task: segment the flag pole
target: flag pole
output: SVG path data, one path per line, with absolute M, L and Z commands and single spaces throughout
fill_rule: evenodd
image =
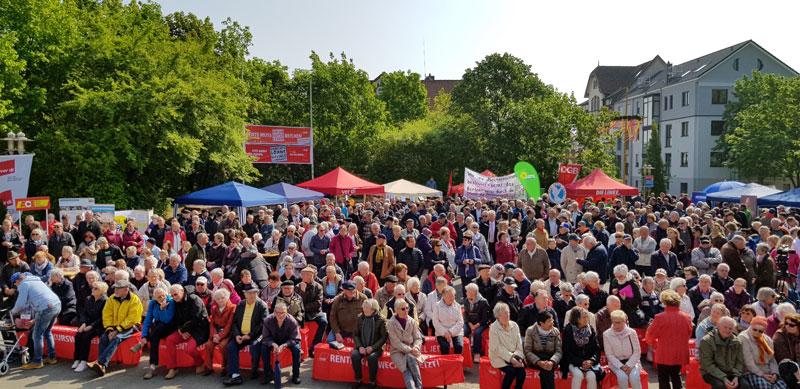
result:
M 309 81 L 310 111 L 310 124 L 311 146 L 310 154 L 311 170 L 311 179 L 315 179 L 314 170 L 314 140 L 313 117 L 313 89 L 312 85 L 313 77 L 313 67 L 310 73 Z
M 623 128 L 622 126 L 623 133 L 622 135 L 624 143 L 623 156 L 622 166 L 623 178 L 623 182 L 627 185 L 627 160 L 628 140 L 627 138 L 629 130 L 628 111 L 628 89 L 626 86 L 625 105 L 625 118 L 623 122 Z

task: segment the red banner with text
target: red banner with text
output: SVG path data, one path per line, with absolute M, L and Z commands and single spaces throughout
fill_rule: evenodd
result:
M 256 157 L 255 163 L 269 163 L 292 164 L 311 164 L 311 146 L 305 146 L 271 145 L 245 144 L 245 151 L 251 156 Z
M 582 165 L 578 164 L 567 164 L 561 163 L 559 165 L 558 178 L 558 182 L 565 185 L 575 182 L 578 176 L 581 169 Z
M 253 144 L 273 144 L 296 145 L 305 145 L 310 146 L 312 143 L 312 138 L 311 129 L 307 127 L 293 127 L 277 126 L 255 125 L 245 125 L 246 129 L 248 130 L 246 143 Z

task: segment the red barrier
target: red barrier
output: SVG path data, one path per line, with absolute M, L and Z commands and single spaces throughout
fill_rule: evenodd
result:
M 352 348 L 348 347 L 341 350 L 333 350 L 326 344 L 318 344 L 314 350 L 315 354 L 312 375 L 315 380 L 343 382 L 354 382 L 355 378 L 351 360 Z M 464 382 L 462 355 L 428 355 L 424 363 L 420 364 L 420 370 L 424 387 L 436 387 Z M 379 368 L 376 382 L 379 387 L 405 388 L 405 384 L 400 372 L 393 363 L 387 351 L 379 358 Z M 367 383 L 369 377 L 366 357 L 362 362 L 362 382 Z
M 682 372 L 686 377 L 686 382 L 687 388 L 711 388 L 711 385 L 707 384 L 702 378 L 701 374 L 699 370 L 700 366 L 699 361 L 694 358 L 696 357 L 690 357 L 690 361 L 689 365 L 685 366 Z
M 54 339 L 56 351 L 56 357 L 59 359 L 67 359 L 72 360 L 74 355 L 75 341 L 75 335 L 77 332 L 77 327 L 54 325 L 52 331 Z M 110 362 L 118 362 L 124 365 L 138 365 L 142 350 L 135 354 L 130 352 L 130 348 L 141 340 L 141 333 L 137 332 L 120 344 Z M 93 361 L 98 358 L 99 337 L 95 337 L 92 341 L 90 350 L 89 359 Z M 20 345 L 26 345 L 29 331 L 20 333 Z M 46 341 L 44 346 L 46 351 Z
M 488 357 L 482 357 L 480 360 L 479 372 L 480 388 L 497 388 L 501 386 L 504 375 L 504 373 L 498 369 L 493 368 Z M 526 368 L 526 378 L 523 389 L 540 389 L 539 376 L 539 371 L 531 368 Z M 619 389 L 617 382 L 617 377 L 607 368 L 607 373 L 602 383 L 602 389 Z M 556 373 L 555 385 L 557 389 L 570 389 L 571 385 L 571 375 L 566 379 L 562 379 L 560 372 Z M 648 373 L 642 368 L 640 377 L 643 389 L 648 389 Z M 585 380 L 580 388 L 586 389 Z M 687 388 L 693 388 L 689 386 L 687 381 Z
M 646 329 L 636 328 L 635 329 L 636 333 L 639 340 L 641 352 L 642 355 L 647 354 L 648 349 L 648 345 L 645 340 L 646 333 Z

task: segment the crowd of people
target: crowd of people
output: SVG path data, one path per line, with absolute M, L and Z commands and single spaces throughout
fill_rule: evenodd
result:
M 308 354 L 322 341 L 339 349 L 352 338 L 352 360 L 357 388 L 362 382 L 361 362 L 366 359 L 369 386 L 375 387 L 379 359 L 386 350 L 409 388 L 422 388 L 420 366 L 425 336 L 434 336 L 442 354 L 462 354 L 467 337 L 475 363 L 485 354 L 493 367 L 504 372 L 502 388 L 523 388 L 526 367 L 538 370 L 541 388 L 555 388 L 555 378 L 571 376 L 572 388 L 596 388 L 609 369 L 621 387 L 639 388 L 643 363 L 656 363 L 660 388 L 681 388 L 681 368 L 689 363 L 692 337 L 703 380 L 715 388 L 797 388 L 800 347 L 797 281 L 800 218 L 788 208 L 766 209 L 755 215 L 739 204 L 692 204 L 686 196 L 659 195 L 646 198 L 572 201 L 559 205 L 542 198 L 526 200 L 449 198 L 420 201 L 381 199 L 354 204 L 337 201 L 305 202 L 274 210 L 264 207 L 249 213 L 243 222 L 226 207 L 214 212 L 186 209 L 168 222 L 158 214 L 142 229 L 129 219 L 120 233 L 112 222 L 99 221 L 89 210 L 73 219 L 36 221 L 29 214 L 19 226 L 7 215 L 0 238 L 2 304 L 19 317 L 16 325 L 31 329 L 32 360 L 22 368 L 34 370 L 56 362 L 52 328 L 56 324 L 77 327 L 73 369 L 104 375 L 120 344 L 138 332 L 142 337 L 129 350 L 136 353 L 147 347 L 150 360 L 143 378 L 152 379 L 163 365 L 166 380 L 178 375 L 178 351 L 190 355 L 198 374 L 211 375 L 214 350 L 221 353 L 223 382 L 227 387 L 245 382 L 239 368 L 240 351 L 248 346 L 254 380 L 263 362 L 263 383 L 273 380 L 273 361 L 286 348 L 293 358 L 291 383 L 300 384 L 301 328 L 316 322 Z M 98 358 L 90 362 L 89 352 L 93 338 L 100 337 Z M 640 346 L 640 331 L 648 347 Z

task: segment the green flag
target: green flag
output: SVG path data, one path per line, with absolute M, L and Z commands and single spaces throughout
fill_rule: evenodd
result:
M 525 189 L 529 197 L 537 199 L 541 196 L 540 178 L 535 168 L 530 163 L 521 161 L 516 164 L 514 168 L 515 175 L 520 181 L 522 185 Z

